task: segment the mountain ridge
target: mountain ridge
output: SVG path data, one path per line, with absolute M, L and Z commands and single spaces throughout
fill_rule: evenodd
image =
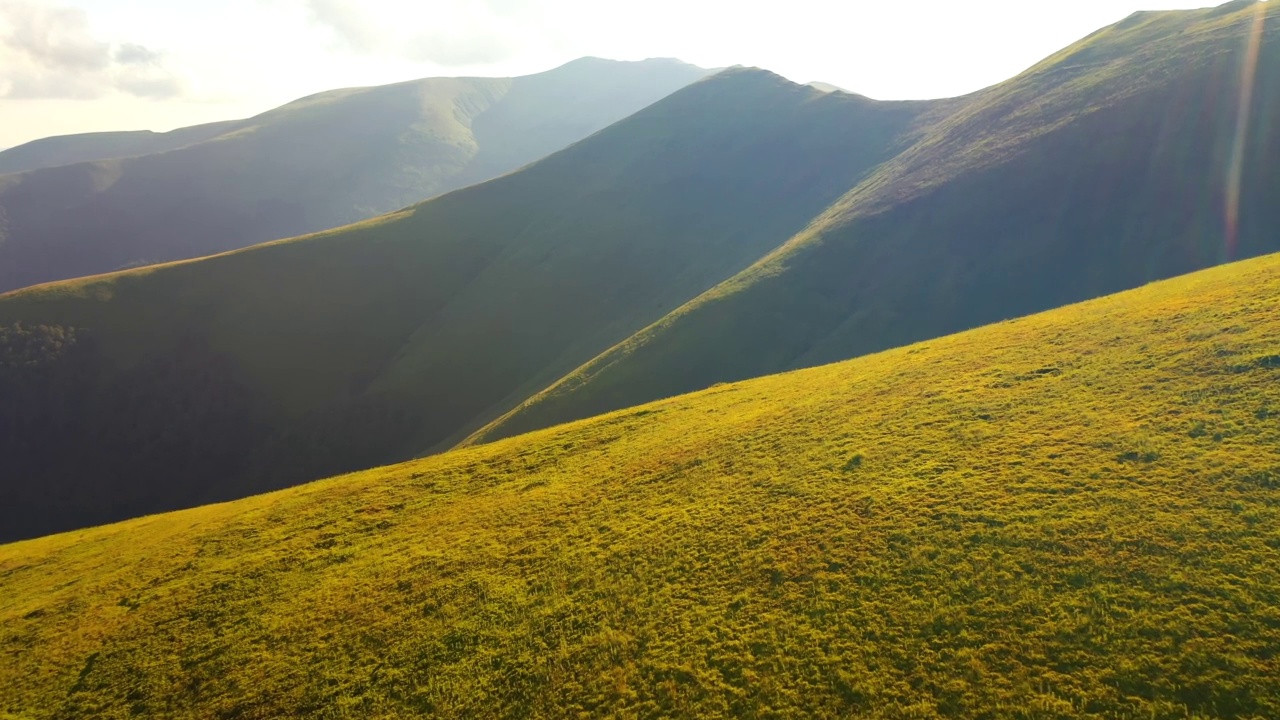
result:
M 638 63 L 653 66 L 665 64 L 673 67 L 690 66 L 677 58 L 657 57 L 634 61 L 620 61 L 594 56 L 584 56 L 547 70 L 509 78 L 497 78 L 486 76 L 462 76 L 455 78 L 426 77 L 378 85 L 362 85 L 319 91 L 297 98 L 275 108 L 241 119 L 214 121 L 162 131 L 144 130 L 100 131 L 50 136 L 32 140 L 0 150 L 0 175 L 21 173 L 58 166 L 105 160 L 115 160 L 178 149 L 190 144 L 212 139 L 247 127 L 291 106 L 329 97 L 382 88 L 413 85 L 441 79 L 472 80 L 515 80 L 591 66 L 598 68 L 619 63 Z
M 756 264 L 570 374 L 464 442 L 479 442 L 729 381 L 842 359 L 1111 292 L 1216 264 L 1227 257 L 1205 239 L 1223 237 L 1222 202 L 1230 144 L 1234 139 L 1241 56 L 1256 16 L 1272 18 L 1262 44 L 1249 159 L 1244 168 L 1245 228 L 1237 250 L 1243 258 L 1277 249 L 1274 230 L 1280 221 L 1265 199 L 1280 190 L 1273 161 L 1280 108 L 1280 13 L 1261 2 L 1232 8 L 1150 13 L 1098 31 L 1010 81 L 952 102 L 915 146 L 889 160 L 802 231 Z M 1056 279 L 1066 268 L 1078 273 L 1073 284 Z M 1074 254 L 1076 240 L 1088 240 L 1088 252 Z M 1206 109 L 1179 125 L 1190 107 Z M 1075 62 L 1083 56 L 1099 61 L 1087 68 Z M 1067 91 L 1081 85 L 1089 92 L 1081 98 Z M 920 299 L 926 288 L 937 301 Z
M 123 267 L 198 256 L 349 224 L 511 171 L 573 143 L 705 75 L 708 71 L 671 60 L 631 63 L 595 60 L 518 78 L 428 78 L 389 85 L 327 91 L 302 98 L 249 119 L 225 124 L 216 135 L 139 156 L 103 159 L 0 176 L 0 214 L 7 218 L 6 242 L 0 246 L 0 291 L 55 280 L 107 272 Z M 207 132 L 208 125 L 173 132 Z
M 147 130 L 94 132 L 45 137 L 23 143 L 0 151 L 0 175 L 22 173 L 57 166 L 122 158 L 179 148 L 185 145 L 213 138 L 250 120 L 242 120 L 218 121 L 161 132 Z

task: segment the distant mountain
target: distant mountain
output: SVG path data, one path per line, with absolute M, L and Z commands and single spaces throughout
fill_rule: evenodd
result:
M 471 439 L 493 439 L 730 381 L 835 361 L 1142 285 L 1232 259 L 1280 250 L 1280 37 L 1280 3 L 1235 2 L 1209 10 L 1139 13 L 1062 51 L 1014 79 L 961 100 L 960 110 L 939 112 L 915 143 L 855 186 L 804 230 L 743 272 L 599 356 Z M 1238 220 L 1228 217 L 1233 178 L 1238 178 Z M 1241 99 L 1251 97 L 1249 116 L 1241 123 Z
M 514 170 L 585 137 L 706 75 L 708 71 L 670 59 L 629 63 L 586 58 L 541 74 L 515 78 L 434 78 L 378 87 L 339 90 L 308 97 L 248 120 L 199 126 L 166 133 L 109 133 L 46 139 L 0 153 L 0 169 L 18 170 L 55 165 L 0 177 L 0 291 L 144 264 L 200 256 L 358 221 Z
M 149 131 L 101 132 L 49 137 L 29 142 L 0 152 L 0 174 L 20 173 L 45 168 L 78 163 L 129 157 L 171 150 L 207 140 L 250 125 L 253 120 L 241 120 L 204 124 L 161 133 Z
M 571 147 L 520 171 L 360 225 L 203 259 L 33 288 L 0 297 L 0 319 L 12 348 L 0 388 L 0 536 L 32 535 L 251 493 L 402 458 L 462 436 L 724 279 L 748 266 L 909 143 L 915 121 L 930 103 L 883 103 L 801 87 L 765 71 L 740 69 L 709 77 Z
M 1280 254 L 843 363 L 737 383 L 483 446 L 226 503 L 0 547 L 0 712 L 11 718 L 692 718 L 1280 718 Z

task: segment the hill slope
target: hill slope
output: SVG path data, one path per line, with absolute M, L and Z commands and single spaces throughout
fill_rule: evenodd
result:
M 764 71 L 739 69 L 708 78 L 529 168 L 361 225 L 204 259 L 28 289 L 0 297 L 0 329 L 8 329 L 9 359 L 0 354 L 0 538 L 14 539 L 248 494 L 403 459 L 481 425 L 576 367 L 757 260 L 899 149 L 927 103 L 885 103 L 798 86 Z
M 168 717 L 660 716 L 1001 717 L 1276 717 L 1280 712 L 1280 371 L 1280 257 L 1271 255 L 1080 305 L 831 366 L 731 385 L 527 436 L 251 499 L 0 547 L 0 710 L 23 718 L 163 716 Z
M 135 157 L 100 160 L 0 177 L 0 291 L 48 281 L 112 271 L 125 266 L 200 256 L 358 221 L 514 170 L 600 130 L 705 75 L 707 71 L 669 59 L 625 63 L 586 58 L 542 74 L 516 78 L 434 78 L 378 87 L 337 90 L 305 98 L 251 119 L 215 126 L 223 130 L 206 139 L 207 125 L 145 139 L 153 148 L 172 141 L 174 149 Z M 109 155 L 108 142 L 84 148 L 86 156 Z M 78 146 L 70 138 L 45 141 L 67 152 Z
M 1057 54 L 1015 79 L 962 100 L 962 110 L 944 113 L 911 147 L 878 169 L 784 247 L 566 377 L 472 439 L 494 439 L 729 381 L 842 359 L 1102 295 L 1242 257 L 1280 250 L 1280 109 L 1280 5 L 1236 1 L 1207 11 L 1140 13 Z M 1244 77 L 1253 81 L 1244 135 L 1238 132 Z M 1236 222 L 1227 218 L 1232 177 L 1240 182 Z

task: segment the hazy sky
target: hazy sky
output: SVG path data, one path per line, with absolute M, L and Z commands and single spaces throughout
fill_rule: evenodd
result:
M 1136 10 L 1203 7 L 1214 0 L 710 0 L 217 0 L 0 0 L 0 148 L 53 134 L 113 129 L 169 129 L 186 124 L 251 115 L 312 92 L 344 86 L 376 84 L 433 75 L 515 75 L 541 71 L 586 54 L 625 60 L 673 56 L 708 68 L 739 64 L 765 67 L 799 82 L 820 80 L 881 99 L 941 97 L 966 93 L 1010 77 L 1055 50 Z

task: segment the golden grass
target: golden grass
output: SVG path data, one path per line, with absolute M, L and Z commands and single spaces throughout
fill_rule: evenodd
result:
M 153 716 L 175 718 L 502 716 L 1251 717 L 1280 715 L 1280 258 L 1272 255 L 1064 309 L 835 365 L 731 385 L 484 446 L 239 501 L 0 547 L 0 717 L 41 718 Z

